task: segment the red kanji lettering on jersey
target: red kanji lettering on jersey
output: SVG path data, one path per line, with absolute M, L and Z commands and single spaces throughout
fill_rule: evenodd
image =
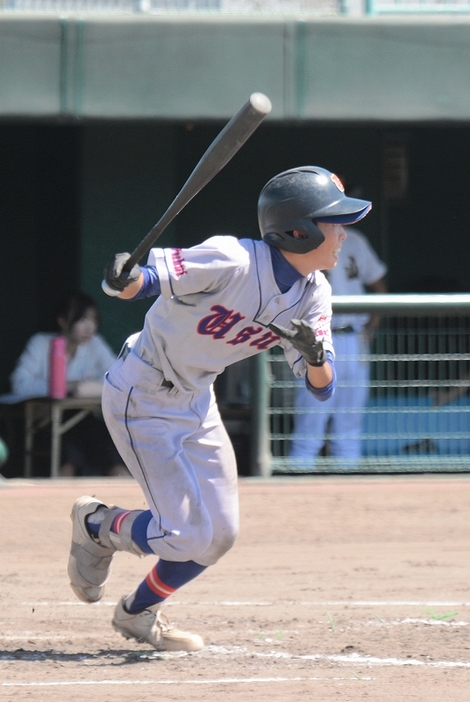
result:
M 263 330 L 263 327 L 256 327 L 249 326 L 251 327 L 245 327 L 239 332 L 237 334 L 232 340 L 226 342 L 227 344 L 236 345 L 247 342 L 253 335 L 257 334 Z
M 260 350 L 264 350 L 268 348 L 272 344 L 278 341 L 280 337 L 269 331 L 258 339 L 253 340 L 249 345 L 257 347 Z
M 239 313 L 229 310 L 220 305 L 215 305 L 210 308 L 214 313 L 203 318 L 199 323 L 197 329 L 198 333 L 208 335 L 212 335 L 214 339 L 219 339 L 224 338 L 227 333 L 239 322 L 245 317 Z

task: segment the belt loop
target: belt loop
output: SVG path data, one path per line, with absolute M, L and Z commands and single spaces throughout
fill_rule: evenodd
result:
M 129 355 L 130 351 L 131 350 L 129 345 L 126 340 L 123 345 L 119 354 L 117 358 L 117 360 L 121 359 L 124 361 L 127 357 Z

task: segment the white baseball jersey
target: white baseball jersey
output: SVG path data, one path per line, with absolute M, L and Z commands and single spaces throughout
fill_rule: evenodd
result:
M 181 391 L 189 392 L 208 387 L 227 366 L 278 344 L 283 347 L 287 360 L 297 377 L 305 376 L 306 369 L 305 359 L 287 342 L 278 338 L 267 326 L 271 322 L 289 328 L 291 319 L 304 319 L 314 328 L 317 336 L 323 340 L 325 348 L 333 352 L 330 329 L 331 311 L 330 287 L 321 272 L 316 272 L 296 282 L 288 292 L 281 294 L 274 278 L 269 246 L 262 241 L 249 239 L 239 240 L 231 236 L 216 236 L 191 249 L 152 249 L 148 263 L 157 267 L 162 293 L 147 314 L 143 330 L 134 344 L 135 353 L 149 364 L 163 371 L 165 378 Z
M 379 258 L 363 233 L 354 228 L 344 227 L 348 237 L 343 243 L 337 266 L 326 273 L 334 295 L 360 295 L 366 292 L 365 286 L 370 285 L 381 279 L 387 273 L 387 266 Z M 370 317 L 363 314 L 336 314 L 332 322 L 333 328 L 351 325 L 359 333 Z

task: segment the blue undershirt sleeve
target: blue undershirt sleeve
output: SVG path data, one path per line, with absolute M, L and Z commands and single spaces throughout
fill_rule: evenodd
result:
M 305 383 L 308 390 L 320 401 L 324 401 L 329 399 L 333 395 L 336 384 L 336 375 L 333 355 L 330 351 L 326 350 L 327 359 L 332 369 L 333 373 L 333 378 L 331 382 L 326 386 L 322 388 L 317 388 L 312 385 L 309 381 L 307 375 L 305 377 Z
M 158 273 L 156 267 L 148 265 L 140 267 L 144 276 L 144 282 L 139 292 L 134 297 L 129 299 L 129 301 L 135 301 L 154 296 L 159 296 L 161 293 L 161 288 Z

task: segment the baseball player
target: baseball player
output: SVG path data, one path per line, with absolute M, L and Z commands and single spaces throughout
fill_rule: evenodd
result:
M 339 466 L 350 469 L 357 468 L 360 462 L 362 421 L 369 394 L 369 344 L 379 323 L 379 317 L 365 314 L 334 314 L 332 320 L 332 337 L 336 355 L 335 364 L 337 383 L 334 395 L 319 408 L 310 399 L 310 393 L 304 392 L 304 386 L 298 385 L 295 403 L 296 409 L 293 438 L 291 447 L 292 471 L 313 470 L 319 452 L 329 433 L 329 454 L 339 460 Z M 368 290 L 375 293 L 386 293 L 388 289 L 385 279 L 387 267 L 378 257 L 363 233 L 354 228 L 346 227 L 347 238 L 343 243 L 337 266 L 325 272 L 335 295 L 362 295 Z
M 280 344 L 295 376 L 303 378 L 310 392 L 322 401 L 331 396 L 335 386 L 334 353 L 330 332 L 331 288 L 320 270 L 335 267 L 345 234 L 342 224 L 361 220 L 372 206 L 368 201 L 346 197 L 340 179 L 325 169 L 308 166 L 289 170 L 270 179 L 259 196 L 258 211 L 261 241 L 217 235 L 192 248 L 151 249 L 147 265 L 121 272 L 130 254 L 117 254 L 105 267 L 105 280 L 123 299 L 134 300 L 149 296 L 158 296 L 147 314 L 142 331 L 128 339 L 118 359 L 106 374 L 102 409 L 112 438 L 130 471 L 141 487 L 149 509 L 132 511 L 119 507 L 110 507 L 87 495 L 76 500 L 72 511 L 73 533 L 68 569 L 72 589 L 84 602 L 96 602 L 102 598 L 115 551 L 123 550 L 139 556 L 157 555 L 158 561 L 141 584 L 118 602 L 111 625 L 126 637 L 144 641 L 160 650 L 196 651 L 204 647 L 200 635 L 175 629 L 161 612 L 161 605 L 169 596 L 211 566 L 234 545 L 238 530 L 237 470 L 233 448 L 220 417 L 213 390 L 213 381 L 228 365 Z

